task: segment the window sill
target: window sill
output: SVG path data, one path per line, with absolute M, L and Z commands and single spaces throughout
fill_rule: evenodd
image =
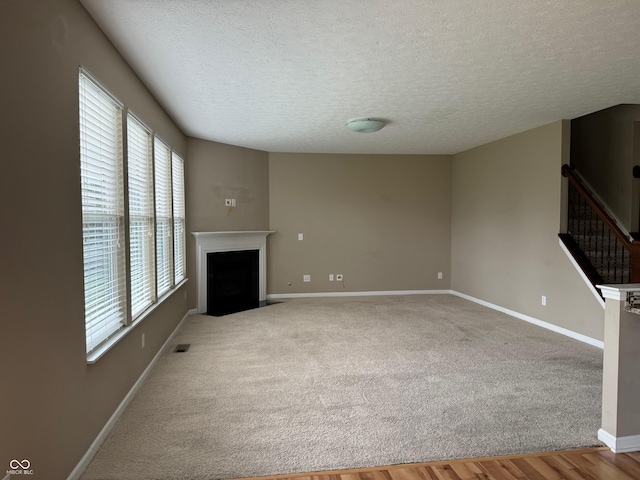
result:
M 87 355 L 87 364 L 94 364 L 101 358 L 122 339 L 125 337 L 162 304 L 167 299 L 187 283 L 188 279 L 187 277 L 173 288 L 163 294 L 156 303 L 155 303 L 142 313 L 129 325 L 122 328 L 115 333 L 108 339 L 98 347 Z

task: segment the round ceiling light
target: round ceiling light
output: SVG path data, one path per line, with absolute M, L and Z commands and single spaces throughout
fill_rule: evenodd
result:
M 386 123 L 384 120 L 369 118 L 360 118 L 349 121 L 346 125 L 349 129 L 355 132 L 364 133 L 369 133 L 378 131 L 384 127 Z

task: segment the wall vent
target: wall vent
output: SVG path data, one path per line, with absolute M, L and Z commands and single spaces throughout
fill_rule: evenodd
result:
M 174 351 L 176 353 L 182 353 L 188 351 L 190 347 L 190 344 L 178 344 Z

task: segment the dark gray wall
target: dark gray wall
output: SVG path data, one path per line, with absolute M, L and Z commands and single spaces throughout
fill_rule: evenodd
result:
M 638 151 L 634 147 L 634 122 L 640 119 L 640 105 L 619 105 L 572 120 L 571 125 L 571 163 L 586 180 L 601 199 L 627 230 L 635 232 L 639 230 L 638 221 L 640 207 L 638 201 L 639 180 L 633 178 L 632 174 L 633 166 L 637 164 Z

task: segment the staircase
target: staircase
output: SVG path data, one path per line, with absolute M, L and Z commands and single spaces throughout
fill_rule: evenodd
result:
M 574 170 L 565 164 L 562 168 L 562 175 L 569 179 L 567 233 L 560 234 L 559 237 L 593 285 L 640 283 L 640 242 L 636 241 L 623 231 L 615 220 L 595 197 Z

